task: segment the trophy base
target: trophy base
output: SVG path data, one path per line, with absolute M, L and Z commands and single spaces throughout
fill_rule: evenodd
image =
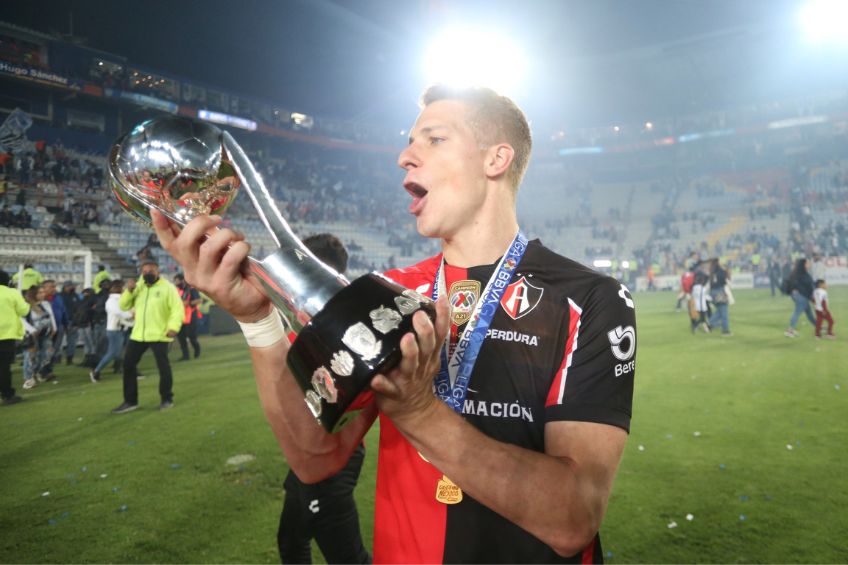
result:
M 435 321 L 435 306 L 431 300 L 382 276 L 372 273 L 359 278 L 335 294 L 326 304 L 303 328 L 289 350 L 287 363 L 305 394 L 307 405 L 321 425 L 329 432 L 336 432 L 356 416 L 368 400 L 370 380 L 375 374 L 388 371 L 401 360 L 400 341 L 404 334 L 412 331 L 412 315 L 421 308 Z

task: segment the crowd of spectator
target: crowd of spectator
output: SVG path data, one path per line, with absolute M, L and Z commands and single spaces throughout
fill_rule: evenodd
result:
M 32 216 L 24 206 L 16 206 L 17 211 L 5 204 L 1 210 L 0 208 L 0 227 L 21 228 L 32 228 Z
M 754 186 L 746 202 L 766 202 L 766 204 L 749 207 L 748 217 L 750 222 L 745 228 L 717 240 L 711 246 L 705 239 L 695 246 L 675 247 L 673 223 L 668 224 L 672 238 L 665 240 L 654 240 L 636 253 L 642 264 L 654 266 L 655 270 L 666 273 L 675 272 L 683 266 L 686 257 L 694 252 L 703 257 L 724 257 L 732 268 L 741 271 L 763 272 L 769 263 L 786 262 L 787 258 L 818 255 L 831 256 L 843 256 L 848 254 L 848 175 L 845 165 L 838 163 L 828 167 L 837 171 L 825 183 L 805 169 L 801 171 L 796 184 L 791 190 L 781 190 L 777 186 L 766 189 L 760 185 Z M 786 214 L 790 220 L 786 230 L 771 230 L 764 225 L 757 225 L 758 220 L 775 218 L 779 214 Z M 693 233 L 697 230 L 696 221 L 700 220 L 701 228 L 707 228 L 710 222 L 715 222 L 715 215 L 699 215 L 696 211 L 681 215 L 684 221 L 691 220 Z M 700 197 L 707 198 L 720 195 L 713 184 L 711 189 L 698 191 Z M 827 220 L 823 222 L 817 220 L 824 214 Z
M 789 175 L 791 184 L 770 181 L 767 173 L 759 180 L 736 184 L 731 192 L 721 174 L 703 174 L 687 179 L 683 172 L 667 179 L 650 182 L 650 199 L 660 204 L 650 220 L 650 236 L 639 249 L 627 249 L 633 221 L 645 221 L 635 210 L 641 204 L 621 194 L 621 204 L 592 210 L 592 192 L 600 185 L 588 173 L 566 181 L 561 197 L 567 205 L 558 208 L 556 214 L 522 217 L 522 225 L 531 226 L 532 235 L 559 234 L 574 227 L 586 228 L 580 260 L 621 255 L 620 259 L 633 259 L 642 271 L 653 265 L 662 273 L 675 272 L 689 253 L 724 257 L 734 269 L 757 270 L 764 259 L 818 251 L 827 255 L 846 254 L 845 216 L 848 199 L 848 166 L 838 163 L 800 165 Z M 376 259 L 367 249 L 357 250 L 353 235 L 344 242 L 351 247 L 352 269 L 385 269 L 434 250 L 431 244 L 416 235 L 412 220 L 405 209 L 407 202 L 391 159 L 381 153 L 338 151 L 301 143 L 291 143 L 249 153 L 286 218 L 293 224 L 303 225 L 345 222 L 370 227 L 394 253 L 387 259 Z M 96 224 L 116 226 L 123 213 L 112 198 L 102 198 L 107 175 L 105 159 L 68 150 L 58 141 L 54 143 L 35 142 L 33 149 L 0 159 L 0 200 L 9 201 L 6 176 L 18 187 L 14 209 L 6 205 L 0 212 L 0 226 L 29 227 L 32 220 L 24 205 L 37 186 L 54 186 L 52 233 L 59 237 L 74 237 L 78 229 Z M 714 240 L 709 237 L 729 216 L 743 210 L 750 222 L 743 229 Z M 240 197 L 227 214 L 233 219 L 256 217 L 249 199 Z M 791 220 L 786 230 L 760 225 L 786 214 Z M 152 257 L 156 242 L 149 242 L 134 255 L 136 260 Z M 681 195 L 686 191 L 696 198 L 697 206 L 681 208 Z M 550 178 L 529 176 L 527 182 L 555 182 Z M 822 209 L 837 213 L 822 220 Z
M 0 171 L 7 179 L 13 179 L 21 186 L 28 186 L 43 182 L 49 182 L 57 184 L 70 184 L 89 194 L 97 192 L 102 185 L 105 171 L 102 163 L 103 159 L 89 158 L 76 153 L 68 153 L 60 140 L 48 145 L 44 140 L 34 142 L 31 150 L 11 154 L 0 160 Z
M 42 69 L 46 69 L 46 47 L 33 42 L 2 34 L 0 37 L 0 58 L 11 62 L 17 64 L 25 65 Z

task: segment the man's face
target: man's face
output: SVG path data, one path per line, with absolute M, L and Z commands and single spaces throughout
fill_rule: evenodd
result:
M 410 133 L 410 144 L 399 154 L 398 165 L 407 172 L 403 185 L 412 198 L 409 210 L 417 219 L 417 229 L 422 236 L 450 239 L 465 229 L 475 229 L 475 213 L 480 210 L 486 195 L 486 177 L 484 167 L 485 150 L 480 145 L 467 122 L 468 108 L 463 102 L 444 100 L 432 103 L 423 109 Z
M 50 297 L 54 295 L 56 290 L 55 283 L 45 283 L 44 286 L 45 296 Z
M 145 264 L 141 270 L 142 276 L 149 274 L 152 274 L 154 277 L 159 275 L 158 267 L 153 264 Z

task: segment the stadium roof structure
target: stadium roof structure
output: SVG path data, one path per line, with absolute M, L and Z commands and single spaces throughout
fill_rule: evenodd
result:
M 319 116 L 386 123 L 406 127 L 423 86 L 418 63 L 427 41 L 442 24 L 464 20 L 504 28 L 532 54 L 534 68 L 524 94 L 515 96 L 535 122 L 574 128 L 653 119 L 743 104 L 760 103 L 825 88 L 845 88 L 847 55 L 813 62 L 797 38 L 797 15 L 803 0 L 636 0 L 529 0 L 520 4 L 506 0 L 271 0 L 180 2 L 153 0 L 138 2 L 35 0 L 6 5 L 3 18 L 11 23 L 48 33 L 85 39 L 88 46 L 123 56 L 137 64 L 267 99 L 275 99 L 298 111 Z

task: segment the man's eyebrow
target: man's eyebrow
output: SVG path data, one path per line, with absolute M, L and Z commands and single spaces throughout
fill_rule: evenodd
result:
M 418 131 L 419 134 L 425 136 L 431 134 L 433 131 L 443 129 L 448 129 L 448 127 L 443 125 L 435 125 L 422 128 Z M 412 145 L 414 138 L 411 134 L 408 139 L 408 143 Z

